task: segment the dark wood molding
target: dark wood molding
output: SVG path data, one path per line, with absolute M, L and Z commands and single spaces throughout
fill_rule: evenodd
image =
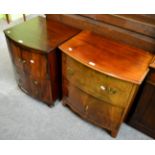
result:
M 108 38 L 134 46 L 140 48 L 154 53 L 155 51 L 155 39 L 151 37 L 129 30 L 122 28 L 124 27 L 119 27 L 111 24 L 100 21 L 95 20 L 88 17 L 84 17 L 83 15 L 76 15 L 60 14 L 56 14 L 54 15 L 46 15 L 47 17 L 47 19 L 53 19 L 61 22 L 66 24 L 77 28 L 90 30 L 102 35 Z M 150 31 L 149 33 L 151 33 Z M 149 27 L 148 28 L 149 30 Z

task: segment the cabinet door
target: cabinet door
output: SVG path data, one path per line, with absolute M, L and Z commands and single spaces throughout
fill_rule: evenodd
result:
M 52 95 L 51 84 L 50 80 L 41 80 L 33 79 L 29 77 L 27 77 L 27 82 L 29 87 L 28 90 L 27 90 L 29 94 L 33 97 L 46 103 L 49 105 L 53 104 L 52 103 Z
M 33 77 L 31 78 L 43 79 L 47 79 L 48 72 L 47 67 L 48 69 L 47 64 L 47 60 L 45 55 L 37 53 L 35 53 L 32 51 L 30 51 L 26 49 L 22 49 L 22 61 L 24 69 L 25 75 L 28 76 Z
M 85 112 L 86 102 L 85 102 L 87 97 L 80 89 L 74 86 L 70 83 L 67 80 L 63 79 L 63 102 L 64 104 L 68 104 L 74 111 L 83 116 L 85 116 Z
M 114 106 L 110 104 L 97 99 L 92 96 L 89 96 L 88 100 L 87 98 L 87 102 L 88 104 L 86 109 L 87 111 L 87 115 L 88 119 L 89 119 L 98 125 L 102 127 L 106 128 L 110 130 L 114 130 L 119 128 L 121 121 L 121 120 L 123 113 L 124 110 L 121 108 Z

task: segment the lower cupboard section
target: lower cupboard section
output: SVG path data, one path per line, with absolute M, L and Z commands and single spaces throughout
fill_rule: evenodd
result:
M 48 80 L 36 80 L 26 77 L 24 78 L 19 79 L 18 84 L 18 85 L 22 91 L 34 98 L 35 98 L 44 102 L 48 104 L 47 105 L 51 106 L 52 104 L 52 97 L 51 82 Z
M 110 104 L 102 101 L 84 92 L 80 89 L 67 82 L 64 83 L 63 92 L 63 103 L 64 105 L 68 105 L 71 109 L 80 115 L 80 116 L 96 125 L 100 126 L 100 127 L 108 129 L 114 137 L 117 135 L 118 130 L 120 126 L 123 115 L 124 109 Z

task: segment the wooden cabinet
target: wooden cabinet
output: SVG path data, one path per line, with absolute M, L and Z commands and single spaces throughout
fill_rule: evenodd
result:
M 11 57 L 14 67 L 16 78 L 18 85 L 21 89 L 23 91 L 27 94 L 45 103 L 51 107 L 56 99 L 60 97 L 61 87 L 60 88 L 61 76 L 59 70 L 59 54 L 57 46 L 66 40 L 70 38 L 80 31 L 74 28 L 73 28 L 52 20 L 47 21 L 45 18 L 40 17 L 36 17 L 36 18 L 15 26 L 4 31 L 8 45 Z
M 133 114 L 132 115 L 129 121 L 129 124 L 133 126 L 135 128 L 145 133 L 154 138 L 155 138 L 155 62 L 153 62 L 150 66 L 150 71 L 144 83 L 144 85 L 141 94 L 139 95 L 138 102 Z
M 62 52 L 62 77 L 63 85 L 63 104 L 68 106 L 82 117 L 87 120 L 97 125 L 110 131 L 112 136 L 115 137 L 118 131 L 121 124 L 128 112 L 135 96 L 139 86 L 142 82 L 148 72 L 148 66 L 152 59 L 152 55 L 145 51 L 138 49 L 116 42 L 107 39 L 88 31 L 84 31 L 79 34 L 58 47 Z

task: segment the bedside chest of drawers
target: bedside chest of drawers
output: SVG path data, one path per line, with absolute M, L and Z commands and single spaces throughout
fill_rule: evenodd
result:
M 154 138 L 155 138 L 155 57 L 153 63 L 150 64 L 150 71 L 146 79 L 145 80 L 144 85 L 141 92 L 138 96 L 139 97 L 138 100 L 137 105 L 130 119 L 129 124 L 139 130 L 145 133 Z
M 59 45 L 79 32 L 77 29 L 70 27 L 58 22 L 51 20 L 47 21 L 44 17 L 37 17 L 21 24 L 15 26 L 4 31 L 8 45 L 8 46 L 14 67 L 16 78 L 18 85 L 21 89 L 23 91 L 27 94 L 45 103 L 50 106 L 53 105 L 54 102 L 59 96 L 60 87 L 58 62 L 59 56 L 57 48 L 58 44 Z
M 145 51 L 135 48 L 116 42 L 109 40 L 91 32 L 87 31 L 84 31 L 79 34 L 58 47 L 62 52 L 62 60 L 63 102 L 64 105 L 68 105 L 71 109 L 77 113 L 83 118 L 97 125 L 110 131 L 112 136 L 115 137 L 116 136 L 120 126 L 128 112 L 135 96 L 139 86 L 142 82 L 148 72 L 148 66 L 152 59 L 152 55 Z

